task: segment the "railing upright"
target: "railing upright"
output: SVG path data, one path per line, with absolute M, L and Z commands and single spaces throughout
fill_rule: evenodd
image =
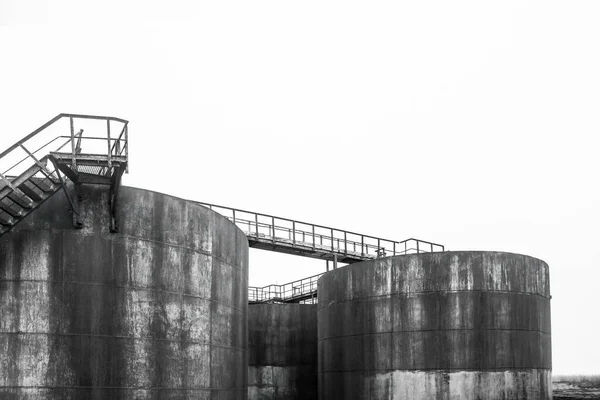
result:
M 334 249 L 334 240 L 333 229 L 330 229 L 331 239 L 331 250 L 333 253 Z
M 124 145 L 125 152 L 125 156 L 127 160 L 128 158 L 128 143 L 129 145 L 128 138 L 128 122 L 126 122 L 125 125 L 124 130 L 125 128 L 125 147 Z M 129 173 L 129 161 L 126 166 L 126 172 Z
M 107 135 L 108 139 L 107 143 L 108 149 L 108 165 L 109 171 L 112 166 L 111 149 L 111 135 L 110 124 L 110 120 L 107 120 Z
M 344 252 L 347 256 L 347 234 L 345 230 L 344 233 Z
M 70 118 L 70 126 L 71 140 L 72 160 L 72 165 L 74 170 L 76 171 L 76 149 L 74 133 L 74 123 L 72 115 Z
M 272 242 L 275 243 L 275 236 L 276 238 L 275 229 L 275 220 L 274 216 L 271 216 L 272 230 Z

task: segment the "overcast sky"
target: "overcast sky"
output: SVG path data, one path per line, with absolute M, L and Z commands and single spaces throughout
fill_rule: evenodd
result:
M 397 240 L 413 237 L 445 244 L 448 250 L 495 250 L 521 253 L 541 258 L 551 266 L 553 361 L 555 373 L 600 373 L 600 188 L 600 45 L 600 1 L 337 1 L 107 1 L 97 2 L 0 0 L 0 150 L 5 148 L 60 112 L 111 115 L 130 120 L 130 171 L 123 183 L 191 199 L 276 215 Z M 324 271 L 325 262 L 264 252 L 251 251 L 251 285 L 286 282 Z

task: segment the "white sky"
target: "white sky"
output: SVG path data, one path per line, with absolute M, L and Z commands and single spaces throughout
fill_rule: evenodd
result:
M 60 112 L 111 115 L 130 120 L 131 169 L 123 183 L 192 199 L 276 215 L 397 240 L 413 237 L 445 244 L 448 250 L 495 250 L 521 253 L 541 258 L 551 266 L 554 373 L 600 373 L 600 293 L 599 135 L 600 131 L 600 1 L 342 1 L 127 1 L 0 1 L 0 150 L 5 148 Z M 282 283 L 324 271 L 324 262 L 252 250 L 250 284 Z

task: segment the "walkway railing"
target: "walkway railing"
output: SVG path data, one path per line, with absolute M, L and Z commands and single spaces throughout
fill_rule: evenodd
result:
M 71 154 L 74 163 L 76 164 L 76 157 L 82 149 L 82 143 L 85 142 L 86 153 L 103 155 L 104 158 L 110 160 L 121 157 L 128 158 L 128 121 L 118 118 L 112 117 L 72 114 L 60 114 L 55 117 L 16 143 L 0 153 L 0 176 L 18 176 L 42 158 L 52 152 L 67 152 Z M 86 125 L 86 135 L 83 134 L 83 129 L 77 130 L 77 123 L 81 120 L 96 120 Z
M 94 183 L 106 183 L 111 185 L 111 204 L 115 194 L 121 175 L 128 166 L 128 121 L 119 118 L 74 114 L 60 114 L 55 117 L 16 143 L 0 153 L 0 235 L 8 231 L 62 187 L 64 181 L 58 170 L 75 182 L 89 179 Z M 76 131 L 85 119 L 86 135 L 83 129 Z M 70 198 L 71 209 L 75 210 Z M 81 153 L 84 145 L 86 153 Z
M 280 285 L 270 285 L 263 287 L 248 287 L 248 298 L 250 303 L 272 302 L 291 303 L 299 303 L 312 304 L 317 302 L 317 281 L 324 274 L 320 274 L 292 282 Z
M 380 257 L 425 252 L 444 251 L 444 246 L 439 244 L 412 238 L 401 241 L 395 241 L 314 224 L 258 213 L 206 203 L 197 203 L 208 207 L 225 216 L 237 226 L 246 234 L 251 247 L 303 256 L 330 260 L 334 258 L 343 263 L 351 263 Z

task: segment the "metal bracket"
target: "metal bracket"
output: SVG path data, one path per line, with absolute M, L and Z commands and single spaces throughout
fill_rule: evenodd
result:
M 60 173 L 57 162 L 53 157 L 49 157 L 55 168 L 55 171 L 61 183 L 63 190 L 68 201 L 70 205 L 73 218 L 73 226 L 77 229 L 81 229 L 83 226 L 83 222 L 81 221 L 80 214 L 78 210 L 79 206 L 78 184 L 74 182 L 73 185 L 73 189 L 75 193 L 74 200 L 68 192 L 66 182 L 64 178 Z
M 109 195 L 109 207 L 111 216 L 110 227 L 110 232 L 114 233 L 118 231 L 118 225 L 116 215 L 118 200 L 118 193 L 120 186 L 121 182 L 121 178 L 124 172 L 125 172 L 125 168 L 121 167 L 114 170 L 111 180 Z

